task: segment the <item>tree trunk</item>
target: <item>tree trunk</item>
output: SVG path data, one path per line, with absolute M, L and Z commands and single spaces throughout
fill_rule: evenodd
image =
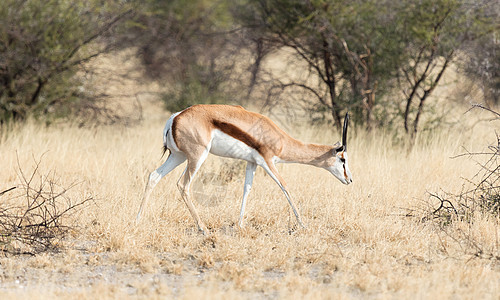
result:
M 342 125 L 340 116 L 339 107 L 336 101 L 336 83 L 331 58 L 331 54 L 328 52 L 327 43 L 324 39 L 323 59 L 325 71 L 326 79 L 325 83 L 327 84 L 329 92 L 331 104 L 331 111 L 332 117 L 334 121 L 334 124 L 340 132 L 342 129 Z
M 411 133 L 410 139 L 411 145 L 413 145 L 415 141 L 418 130 L 418 125 L 425 101 L 435 88 L 438 84 L 443 74 L 447 68 L 451 59 L 453 52 L 451 52 L 445 59 L 445 61 L 435 80 L 431 83 L 431 85 L 428 89 L 424 91 L 424 93 L 421 98 L 420 96 L 420 101 L 416 116 L 413 125 L 413 130 Z
M 35 104 L 45 83 L 42 79 L 43 78 L 39 77 L 37 82 L 38 82 L 37 88 L 36 89 L 32 96 L 28 105 L 29 106 L 31 107 L 32 106 Z

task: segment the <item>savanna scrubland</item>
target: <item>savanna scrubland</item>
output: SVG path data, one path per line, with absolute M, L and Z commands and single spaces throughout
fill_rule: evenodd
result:
M 431 194 L 460 193 L 478 171 L 480 158 L 454 157 L 467 151 L 482 152 L 495 141 L 498 124 L 483 120 L 486 112 L 453 102 L 453 91 L 464 82 L 452 75 L 436 94 L 448 99 L 440 104 L 442 109 L 449 111 L 448 119 L 452 125 L 421 134 L 411 152 L 391 132 L 380 129 L 367 132 L 361 128 L 351 127 L 349 135 L 349 161 L 354 183 L 348 186 L 343 185 L 326 171 L 308 166 L 288 164 L 278 165 L 308 228 L 299 229 L 284 196 L 271 179 L 258 169 L 247 207 L 245 228 L 237 227 L 244 176 L 244 163 L 210 156 L 192 187 L 193 196 L 201 217 L 212 233 L 207 237 L 199 234 L 176 186 L 182 167 L 165 177 L 155 189 L 141 221 L 136 225 L 135 219 L 148 172 L 161 165 L 162 128 L 169 115 L 153 97 L 141 99 L 143 121 L 130 124 L 119 123 L 105 126 L 81 126 L 77 123 L 63 122 L 46 126 L 35 121 L 13 125 L 2 132 L 0 148 L 2 167 L 0 171 L 0 191 L 15 185 L 19 187 L 1 196 L 3 201 L 17 201 L 14 195 L 23 194 L 22 174 L 29 177 L 39 163 L 32 185 L 50 177 L 56 187 L 70 187 L 65 195 L 75 202 L 92 199 L 61 220 L 72 228 L 63 239 L 57 240 L 56 250 L 32 255 L 4 255 L 0 260 L 1 298 L 171 298 L 496 298 L 500 292 L 500 273 L 498 239 L 499 229 L 498 216 L 478 213 L 473 222 L 445 221 L 432 218 L 432 213 L 440 204 Z M 309 142 L 332 143 L 341 138 L 327 125 L 311 126 L 276 117 L 275 121 L 293 136 Z M 120 86 L 105 86 L 121 91 L 145 88 L 136 77 Z M 136 110 L 136 99 L 120 101 L 122 109 Z M 101 64 L 127 67 L 107 57 Z
M 461 298 L 496 299 L 500 293 L 499 201 L 498 77 L 498 5 L 492 0 L 357 1 L 335 0 L 303 1 L 250 1 L 202 0 L 176 1 L 52 0 L 47 2 L 6 0 L 0 4 L 0 276 L 0 299 L 100 298 L 271 298 Z M 161 155 L 163 126 L 171 113 L 196 103 L 242 104 L 250 110 L 264 113 L 291 135 L 307 142 L 330 144 L 340 140 L 341 117 L 348 111 L 353 116 L 348 136 L 349 165 L 355 182 L 347 187 L 323 169 L 293 164 L 277 165 L 308 228 L 299 228 L 283 194 L 270 177 L 258 168 L 247 206 L 244 228 L 237 227 L 243 189 L 245 162 L 209 156 L 191 187 L 198 213 L 211 232 L 208 236 L 200 235 L 176 187 L 182 166 L 159 181 L 139 223 L 135 220 L 148 174 L 166 160 Z

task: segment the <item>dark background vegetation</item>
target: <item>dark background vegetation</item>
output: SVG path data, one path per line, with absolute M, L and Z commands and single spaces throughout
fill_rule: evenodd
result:
M 132 49 L 143 65 L 144 75 L 151 80 L 160 80 L 168 87 L 163 96 L 167 110 L 176 111 L 196 103 L 237 103 L 271 107 L 277 103 L 291 101 L 308 111 L 312 121 L 331 122 L 339 128 L 343 113 L 350 111 L 354 122 L 369 129 L 382 126 L 402 130 L 410 142 L 415 140 L 422 114 L 433 112 L 428 108 L 431 95 L 450 66 L 455 66 L 481 87 L 488 103 L 498 103 L 500 90 L 498 39 L 499 6 L 492 0 L 406 0 L 400 1 L 346 0 L 200 0 L 174 1 L 152 0 L 141 1 L 95 0 L 5 0 L 0 3 L 0 122 L 25 119 L 29 116 L 49 118 L 99 111 L 99 97 L 94 94 L 82 71 L 83 65 L 93 58 L 115 50 Z M 284 49 L 292 55 L 281 56 L 287 66 L 308 72 L 300 78 L 286 78 L 274 76 L 262 67 L 266 58 Z

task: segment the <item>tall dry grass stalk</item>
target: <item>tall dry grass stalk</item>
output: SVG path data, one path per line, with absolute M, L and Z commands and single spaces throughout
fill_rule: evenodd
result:
M 62 186 L 82 182 L 68 193 L 76 199 L 92 195 L 97 203 L 86 208 L 75 217 L 83 229 L 67 240 L 61 253 L 27 259 L 13 257 L 0 259 L 0 295 L 19 297 L 34 295 L 43 298 L 70 296 L 116 298 L 122 296 L 204 298 L 253 298 L 257 296 L 273 298 L 356 298 L 360 297 L 391 298 L 493 298 L 500 294 L 500 275 L 498 262 L 473 258 L 448 236 L 432 224 L 406 215 L 409 210 L 425 206 L 429 200 L 428 191 L 460 191 L 464 179 L 476 173 L 474 161 L 449 158 L 461 152 L 461 147 L 479 150 L 494 137 L 494 131 L 486 124 L 480 123 L 468 130 L 458 127 L 439 131 L 423 137 L 409 154 L 388 132 L 352 130 L 350 135 L 349 157 L 354 183 L 345 187 L 324 170 L 298 165 L 280 165 L 279 169 L 286 181 L 308 228 L 296 230 L 295 220 L 281 191 L 262 170 L 258 170 L 246 210 L 246 226 L 242 229 L 237 228 L 244 178 L 244 163 L 210 156 L 202 168 L 193 189 L 199 214 L 211 231 L 211 236 L 199 236 L 193 221 L 178 192 L 176 183 L 184 168 L 180 167 L 163 179 L 154 192 L 139 225 L 134 222 L 148 173 L 161 164 L 162 129 L 168 114 L 159 113 L 146 118 L 142 124 L 130 127 L 116 126 L 85 128 L 66 124 L 48 127 L 32 122 L 2 131 L 0 146 L 0 190 L 16 185 L 16 155 L 22 167 L 30 167 L 34 158 L 42 157 L 41 169 L 56 172 Z M 339 139 L 329 128 L 313 128 L 295 127 L 290 134 L 305 141 L 331 143 Z M 498 244 L 498 220 L 482 219 L 467 229 L 480 236 L 489 248 Z M 19 279 L 24 288 L 14 289 Z

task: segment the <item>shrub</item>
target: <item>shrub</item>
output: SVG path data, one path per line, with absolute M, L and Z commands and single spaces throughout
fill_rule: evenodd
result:
M 75 107 L 82 102 L 82 96 L 86 91 L 82 74 L 77 73 L 81 64 L 111 49 L 110 43 L 105 43 L 103 39 L 110 30 L 128 14 L 118 5 L 109 0 L 104 4 L 98 0 L 51 0 L 47 1 L 29 0 L 3 0 L 0 4 L 0 124 L 10 119 L 23 120 L 29 115 L 56 114 L 67 113 L 69 107 Z
M 432 220 L 437 223 L 439 229 L 460 245 L 461 248 L 477 257 L 500 259 L 500 250 L 497 243 L 494 249 L 491 249 L 482 244 L 481 237 L 474 233 L 471 229 L 478 218 L 487 219 L 500 220 L 500 137 L 497 133 L 496 141 L 483 152 L 467 152 L 456 157 L 468 157 L 475 160 L 478 165 L 478 172 L 470 179 L 465 180 L 463 191 L 457 195 L 445 193 L 445 195 L 431 194 L 431 198 L 439 201 L 437 208 L 430 205 L 423 220 L 424 221 Z M 500 121 L 500 114 L 488 108 L 478 105 L 473 106 L 489 111 L 495 115 L 494 121 Z M 452 228 L 447 228 L 454 223 L 458 225 Z M 461 228 L 469 228 L 467 231 Z
M 10 188 L 0 193 L 0 248 L 1 252 L 13 254 L 34 254 L 58 248 L 60 241 L 76 228 L 69 223 L 68 217 L 78 211 L 78 209 L 93 200 L 92 196 L 75 201 L 66 194 L 74 185 L 65 188 L 57 184 L 57 179 L 54 173 L 40 174 L 40 161 L 37 161 L 31 173 L 26 175 L 19 166 L 18 170 L 19 186 Z M 10 198 L 3 198 L 11 192 L 15 194 Z

